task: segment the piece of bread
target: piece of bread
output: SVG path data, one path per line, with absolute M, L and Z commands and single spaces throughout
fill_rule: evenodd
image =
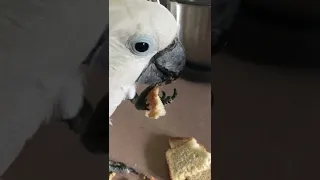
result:
M 166 153 L 166 157 L 169 168 L 170 178 L 172 180 L 185 180 L 188 178 L 192 178 L 196 176 L 198 177 L 202 172 L 210 170 L 211 166 L 211 153 L 207 152 L 203 147 L 197 143 L 196 139 L 190 138 L 185 143 L 186 139 L 182 138 L 178 138 L 177 141 L 171 140 L 170 146 L 175 148 L 170 148 Z
M 114 173 L 109 173 L 109 180 L 112 180 L 116 175 L 116 173 L 112 172 Z
M 169 139 L 169 142 L 170 148 L 175 148 L 179 147 L 183 145 L 192 139 L 195 139 L 191 137 L 173 137 Z M 210 169 L 207 170 L 199 173 L 193 176 L 185 178 L 188 180 L 211 180 L 211 166 Z M 204 151 L 206 151 L 205 147 L 204 146 L 200 144 Z
M 165 108 L 159 96 L 159 89 L 160 88 L 156 87 L 152 89 L 147 96 L 147 100 L 148 108 L 150 110 L 146 111 L 145 116 L 151 119 L 157 119 L 162 116 L 165 116 L 166 114 Z

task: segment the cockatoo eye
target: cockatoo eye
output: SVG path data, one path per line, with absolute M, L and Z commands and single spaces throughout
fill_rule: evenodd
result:
M 144 56 L 148 55 L 152 53 L 156 50 L 156 44 L 154 38 L 150 36 L 146 35 L 137 35 L 131 38 L 130 37 L 129 43 L 130 49 L 133 54 L 140 56 Z
M 135 45 L 135 50 L 141 53 L 148 51 L 149 47 L 149 44 L 145 42 L 137 42 Z

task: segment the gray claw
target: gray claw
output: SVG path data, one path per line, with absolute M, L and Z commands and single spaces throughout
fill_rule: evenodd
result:
M 166 93 L 163 91 L 161 91 L 162 95 L 160 98 L 160 99 L 164 99 L 166 97 Z
M 162 97 L 161 99 L 163 104 L 166 105 L 171 104 L 174 99 L 175 99 L 177 95 L 177 91 L 174 87 L 173 91 L 173 95 L 172 96 Z

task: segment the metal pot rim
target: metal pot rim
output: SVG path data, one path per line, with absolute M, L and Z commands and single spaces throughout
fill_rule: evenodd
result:
M 181 4 L 193 5 L 200 6 L 211 6 L 211 0 L 171 0 L 169 1 L 174 1 Z

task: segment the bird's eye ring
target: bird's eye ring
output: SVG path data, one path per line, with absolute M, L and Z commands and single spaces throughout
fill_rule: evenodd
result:
M 150 54 L 150 53 L 154 52 L 156 48 L 156 44 L 154 38 L 150 36 L 146 35 L 138 35 L 131 38 L 130 37 L 129 43 L 130 49 L 133 54 L 141 56 L 145 56 Z

